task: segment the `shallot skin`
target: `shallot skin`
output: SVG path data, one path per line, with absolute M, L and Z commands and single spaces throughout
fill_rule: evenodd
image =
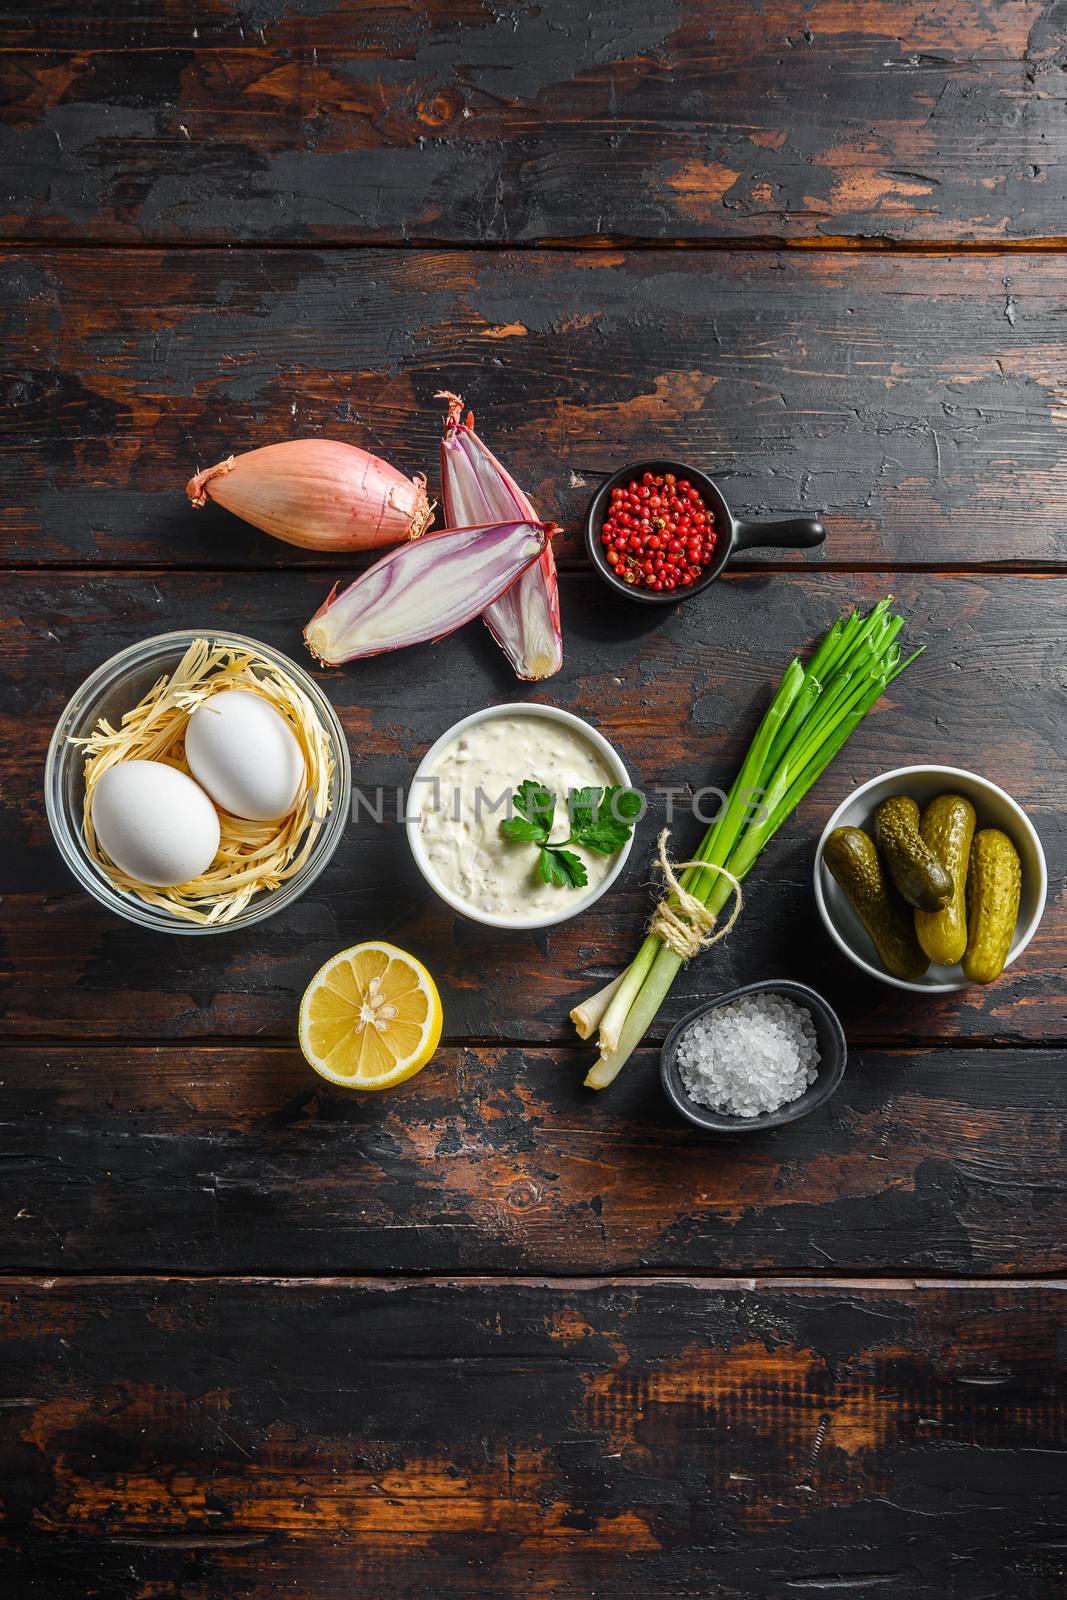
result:
M 511 587 L 542 555 L 556 527 L 524 519 L 438 532 L 389 552 L 339 594 L 336 586 L 303 631 L 306 646 L 323 666 L 333 666 L 418 643 L 437 641 L 480 614 Z
M 517 483 L 474 431 L 472 412 L 463 417 L 463 398 L 449 391 L 439 391 L 436 397 L 449 403 L 441 445 L 441 476 L 446 522 L 449 527 L 462 526 L 491 518 L 524 517 L 536 520 L 537 513 Z M 540 558 L 498 601 L 486 608 L 482 618 L 520 679 L 537 682 L 555 674 L 562 667 L 563 653 L 557 574 L 551 543 Z
M 359 447 L 332 440 L 314 438 L 284 441 L 228 458 L 191 478 L 185 489 L 194 507 L 203 506 L 208 498 L 270 535 L 298 547 L 322 551 L 376 548 L 420 537 L 432 519 L 433 510 L 427 499 L 424 475 L 409 479 L 386 462 Z

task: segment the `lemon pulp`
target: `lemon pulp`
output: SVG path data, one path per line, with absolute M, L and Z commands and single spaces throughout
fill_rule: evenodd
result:
M 367 1090 L 393 1086 L 415 1075 L 432 1057 L 440 1038 L 443 1019 L 439 994 L 427 969 L 411 955 L 386 942 L 367 942 L 338 953 L 317 972 L 305 992 L 300 1008 L 299 1035 L 301 1048 L 310 1065 L 325 1078 L 337 1084 Z

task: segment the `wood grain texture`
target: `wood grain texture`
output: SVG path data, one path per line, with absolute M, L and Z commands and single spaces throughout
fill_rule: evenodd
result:
M 882 0 L 673 0 L 656 7 L 634 0 L 589 9 L 561 0 L 514 6 L 483 0 L 405 5 L 364 0 L 237 0 L 118 8 L 106 3 L 8 7 L 4 69 L 4 222 L 9 236 L 102 240 L 385 241 L 414 238 L 475 242 L 594 236 L 939 239 L 1016 240 L 1064 233 L 1064 30 L 1056 0 L 907 0 L 887 6 Z
M 660 1091 L 658 1053 L 642 1052 L 608 1095 L 582 1089 L 584 1051 L 537 1048 L 444 1048 L 415 1080 L 386 1095 L 359 1095 L 323 1085 L 295 1048 L 190 1046 L 179 1048 L 60 1046 L 8 1049 L 2 1074 L 0 1271 L 141 1271 L 258 1272 L 695 1272 L 877 1273 L 1038 1274 L 1067 1271 L 1067 1182 L 1060 1149 L 1067 1102 L 1062 1050 L 852 1051 L 845 1081 L 827 1108 L 771 1135 L 704 1139 L 674 1115 Z
M 696 1282 L 423 1283 L 64 1280 L 4 1282 L 1 1333 L 6 1406 L 0 1413 L 0 1454 L 9 1530 L 22 1549 L 0 1548 L 8 1592 L 60 1599 L 152 1593 L 345 1596 L 583 1600 L 592 1593 L 671 1597 L 889 1592 L 906 1600 L 995 1594 L 999 1600 L 1054 1600 L 1065 1578 L 1057 1478 L 1063 1451 L 1063 1285 L 970 1286 Z
M 10 253 L 0 260 L 0 299 L 8 309 L 0 558 L 20 562 L 289 567 L 310 559 L 214 508 L 194 513 L 183 495 L 188 475 L 233 451 L 315 433 L 363 444 L 436 484 L 443 387 L 465 391 L 485 433 L 543 513 L 564 525 L 560 559 L 581 561 L 575 534 L 599 475 L 658 452 L 689 460 L 718 477 L 741 516 L 825 512 L 830 538 L 818 557 L 778 552 L 778 560 L 867 564 L 1056 563 L 1067 557 L 1063 386 L 1067 257 L 941 259 L 698 253 L 146 252 L 109 252 L 106 270 L 93 252 Z
M 66 698 L 95 666 L 129 643 L 169 628 L 228 626 L 303 657 L 300 628 L 322 600 L 329 579 L 308 573 L 96 575 L 93 580 L 46 572 L 9 579 L 11 617 L 0 683 L 0 736 L 6 768 L 4 873 L 7 1031 L 25 1037 L 292 1037 L 299 997 L 315 968 L 338 949 L 364 938 L 391 938 L 425 959 L 441 985 L 449 1040 L 570 1042 L 569 1008 L 629 960 L 649 910 L 649 851 L 668 804 L 658 787 L 677 786 L 679 849 L 704 832 L 683 809 L 696 786 L 729 785 L 769 694 L 794 650 L 810 647 L 840 612 L 886 593 L 885 577 L 821 574 L 727 577 L 691 603 L 662 613 L 622 605 L 593 575 L 566 574 L 561 597 L 568 652 L 563 673 L 543 687 L 518 686 L 484 629 L 476 625 L 439 644 L 320 675 L 346 727 L 359 786 L 403 790 L 428 745 L 458 718 L 486 704 L 527 697 L 560 703 L 601 727 L 654 800 L 623 879 L 594 910 L 555 929 L 503 937 L 453 915 L 416 874 L 401 826 L 376 824 L 363 808 L 329 869 L 295 906 L 251 930 L 194 940 L 145 935 L 101 910 L 73 884 L 52 846 L 41 798 L 42 767 L 50 734 Z M 765 976 L 791 975 L 825 992 L 857 1040 L 1063 1039 L 1065 932 L 1060 889 L 1067 865 L 1063 740 L 1064 611 L 1061 580 L 897 574 L 894 587 L 912 639 L 929 647 L 857 734 L 754 870 L 743 920 L 726 944 L 679 978 L 655 1035 L 707 993 Z M 860 780 L 923 759 L 977 769 L 1005 787 L 1029 809 L 1045 842 L 1054 894 L 1035 944 L 996 986 L 933 999 L 910 997 L 861 976 L 835 949 L 817 921 L 810 887 L 814 844 L 830 811 Z
M 0 41 L 0 260 L 4 614 L 0 668 L 1 1270 L 0 1353 L 0 1593 L 12 1600 L 352 1600 L 648 1600 L 867 1600 L 1059 1600 L 1067 1585 L 1062 1503 L 1067 1202 L 1062 1145 L 1067 964 L 1063 596 L 1067 486 L 1063 463 L 1067 61 L 1061 0 L 664 0 L 664 4 L 398 0 L 13 0 Z M 596 912 L 556 931 L 500 940 L 448 913 L 416 876 L 399 826 L 355 820 L 330 870 L 291 911 L 241 937 L 150 939 L 104 914 L 69 880 L 49 840 L 40 791 L 45 745 L 67 694 L 117 648 L 172 626 L 236 627 L 303 657 L 299 627 L 348 565 L 287 549 L 182 495 L 188 473 L 229 452 L 307 433 L 351 439 L 435 480 L 442 386 L 465 390 L 485 434 L 561 533 L 567 668 L 550 686 L 518 689 L 484 631 L 322 678 L 343 719 L 361 787 L 402 789 L 429 741 L 466 711 L 516 696 L 555 700 L 602 726 L 643 784 L 677 788 L 679 846 L 697 838 L 687 795 L 732 776 L 770 684 L 843 608 L 894 589 L 929 653 L 895 687 L 760 864 L 736 934 L 681 979 L 649 1042 L 706 993 L 775 972 L 811 981 L 843 1014 L 851 1066 L 834 1101 L 806 1121 L 757 1140 L 707 1140 L 672 1119 L 648 1047 L 607 1094 L 585 1093 L 566 1010 L 628 958 L 648 911 L 647 847 L 665 812 L 658 795 L 625 879 Z M 916 1003 L 856 975 L 817 926 L 809 881 L 814 841 L 831 807 L 862 778 L 916 758 L 976 767 L 1025 803 L 1046 842 L 1053 894 L 1038 941 L 993 990 Z M 585 568 L 576 530 L 598 475 L 658 450 L 711 469 L 743 516 L 825 511 L 831 538 L 821 556 L 754 557 L 699 602 L 661 618 L 618 607 Z M 389 1096 L 355 1097 L 316 1080 L 291 1043 L 299 995 L 320 961 L 348 942 L 384 934 L 426 957 L 443 989 L 447 1041 L 422 1075 Z

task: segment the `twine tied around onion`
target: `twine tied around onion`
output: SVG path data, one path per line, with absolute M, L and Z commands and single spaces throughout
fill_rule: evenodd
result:
M 664 828 L 659 836 L 657 865 L 666 879 L 669 892 L 657 903 L 649 929 L 684 962 L 723 939 L 734 927 L 743 906 L 743 900 L 740 882 L 728 869 L 697 860 L 679 863 L 670 861 L 667 851 L 669 830 Z M 698 897 L 689 892 L 680 882 L 678 875 L 691 867 L 718 873 L 730 883 L 734 892 L 734 904 L 730 916 L 722 927 L 714 931 L 717 918 Z

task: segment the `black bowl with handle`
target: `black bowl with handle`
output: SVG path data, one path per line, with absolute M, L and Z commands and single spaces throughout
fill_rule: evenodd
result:
M 707 588 L 719 575 L 737 552 L 757 548 L 812 548 L 822 544 L 827 534 L 819 518 L 799 517 L 769 522 L 747 522 L 735 516 L 718 486 L 710 477 L 686 463 L 656 459 L 630 465 L 605 480 L 593 495 L 586 512 L 584 532 L 586 547 L 592 564 L 603 580 L 612 588 L 629 599 L 648 604 L 674 604 Z M 704 566 L 700 577 L 689 584 L 670 591 L 655 592 L 619 578 L 605 559 L 601 533 L 613 491 L 648 472 L 660 476 L 672 473 L 678 481 L 688 480 L 713 514 L 717 543 L 711 560 Z
M 847 1058 L 845 1035 L 836 1013 L 822 997 L 808 986 L 789 980 L 764 980 L 729 991 L 695 1008 L 671 1030 L 661 1049 L 661 1078 L 667 1098 L 682 1117 L 706 1131 L 721 1133 L 752 1133 L 776 1128 L 801 1118 L 828 1101 L 842 1080 Z M 816 1081 L 800 1096 L 774 1110 L 750 1118 L 719 1112 L 694 1100 L 683 1083 L 677 1058 L 680 1037 L 690 1025 L 713 1010 L 734 1001 L 763 993 L 789 999 L 809 1012 L 815 1028 L 819 1052 Z

